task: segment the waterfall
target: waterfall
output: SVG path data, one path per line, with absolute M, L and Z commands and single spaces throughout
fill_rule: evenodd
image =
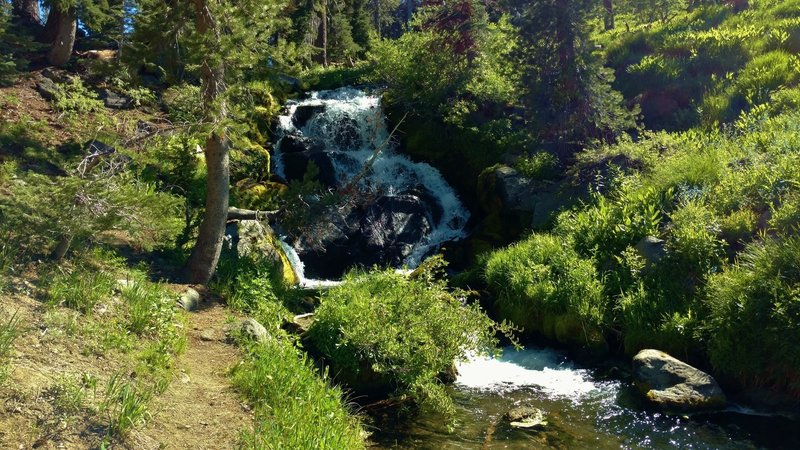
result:
M 360 190 L 372 193 L 376 201 L 365 208 L 366 217 L 348 215 L 348 222 L 361 220 L 360 228 L 345 242 L 337 241 L 340 247 L 367 246 L 350 264 L 371 265 L 376 259 L 364 258 L 378 251 L 382 256 L 377 259 L 377 264 L 413 268 L 446 242 L 463 238 L 469 214 L 455 192 L 436 169 L 428 164 L 414 162 L 397 152 L 389 133 L 380 97 L 352 88 L 342 88 L 337 90 L 314 92 L 307 99 L 290 102 L 279 119 L 274 164 L 276 174 L 288 180 L 301 179 L 309 161 L 313 161 L 320 169 L 320 180 L 332 188 L 347 186 L 370 164 L 369 169 L 357 183 Z M 309 263 L 303 260 L 301 245 L 296 242 L 286 246 L 300 278 L 304 279 Z M 392 225 L 415 229 L 392 229 Z

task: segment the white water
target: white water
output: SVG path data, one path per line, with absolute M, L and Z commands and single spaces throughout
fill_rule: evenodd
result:
M 500 358 L 482 357 L 472 357 L 467 361 L 459 364 L 456 385 L 461 387 L 486 391 L 505 392 L 528 387 L 540 390 L 547 396 L 563 398 L 578 401 L 583 397 L 601 388 L 592 380 L 588 371 L 576 368 L 555 351 L 544 349 L 524 349 L 518 351 L 508 347 Z
M 388 130 L 380 98 L 357 89 L 347 87 L 329 91 L 312 92 L 309 99 L 289 103 L 287 114 L 279 116 L 278 142 L 274 159 L 275 172 L 280 176 L 285 177 L 280 143 L 285 135 L 293 133 L 308 137 L 324 144 L 325 152 L 333 154 L 336 177 L 340 185 L 345 185 L 363 170 L 378 148 L 382 148 L 368 174 L 359 183 L 362 188 L 385 195 L 391 196 L 423 185 L 441 205 L 442 219 L 433 224 L 433 231 L 416 245 L 403 263 L 406 268 L 414 268 L 428 255 L 446 242 L 465 238 L 464 228 L 469 218 L 469 214 L 456 194 L 436 169 L 426 163 L 416 163 L 396 152 Z M 305 279 L 303 263 L 291 247 L 287 244 L 284 249 L 292 262 L 302 285 L 309 287 L 330 285 L 330 281 Z M 324 113 L 315 114 L 300 130 L 295 127 L 292 119 L 299 106 L 312 106 L 325 105 Z M 354 147 L 342 147 L 344 133 L 353 132 L 352 124 L 356 124 L 357 138 L 352 140 L 361 144 Z

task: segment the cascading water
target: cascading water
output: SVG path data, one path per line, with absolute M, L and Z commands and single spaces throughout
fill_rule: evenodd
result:
M 427 164 L 414 162 L 396 152 L 388 131 L 380 97 L 352 88 L 312 93 L 308 99 L 289 103 L 285 114 L 279 116 L 278 139 L 275 148 L 274 164 L 276 173 L 287 180 L 302 180 L 312 162 L 318 169 L 318 180 L 332 189 L 341 189 L 355 183 L 360 192 L 368 193 L 369 202 L 347 210 L 338 217 L 322 218 L 330 224 L 309 239 L 296 239 L 284 246 L 304 284 L 319 284 L 304 277 L 335 278 L 352 265 L 386 265 L 413 268 L 425 257 L 446 242 L 462 238 L 469 215 L 456 194 L 437 170 Z M 318 238 L 324 248 L 312 248 L 307 242 Z

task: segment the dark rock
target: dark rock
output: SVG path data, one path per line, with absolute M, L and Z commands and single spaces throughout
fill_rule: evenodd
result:
M 49 67 L 44 69 L 43 69 L 41 73 L 42 77 L 49 79 L 56 83 L 63 83 L 68 81 L 70 77 L 69 73 L 64 70 Z
M 320 143 L 313 140 L 307 137 L 295 134 L 289 134 L 282 139 L 280 143 L 280 149 L 283 154 L 294 153 L 313 152 L 324 151 L 324 146 Z
M 633 359 L 634 381 L 637 388 L 650 402 L 669 410 L 687 411 L 711 409 L 725 406 L 727 400 L 725 395 L 713 377 L 661 351 L 650 349 L 646 349 L 639 352 Z
M 130 109 L 134 107 L 134 103 L 131 98 L 110 90 L 108 89 L 101 89 L 99 92 L 99 98 L 104 101 L 104 103 L 107 108 L 118 109 Z
M 358 124 L 356 120 L 350 117 L 344 117 L 333 124 L 333 141 L 337 149 L 344 151 L 360 149 L 364 144 L 360 134 Z M 380 143 L 376 143 L 378 146 Z
M 304 127 L 312 117 L 325 111 L 325 104 L 312 104 L 310 105 L 299 105 L 296 109 L 292 118 L 292 122 L 295 127 L 299 129 Z
M 379 197 L 368 205 L 332 213 L 314 229 L 300 237 L 293 245 L 304 262 L 307 276 L 311 278 L 339 278 L 351 265 L 373 266 L 399 266 L 412 251 L 415 245 L 429 235 L 433 228 L 431 221 L 431 207 L 416 195 L 404 194 L 404 195 Z
M 56 97 L 61 91 L 61 89 L 52 79 L 48 78 L 42 77 L 37 82 L 36 88 L 39 93 L 45 100 L 49 101 L 53 101 Z
M 562 187 L 553 183 L 546 183 L 529 179 L 511 167 L 499 165 L 482 174 L 479 181 L 479 194 L 482 208 L 489 214 L 498 214 L 502 216 L 524 217 L 534 229 L 542 228 L 549 222 L 555 213 L 565 205 L 565 200 L 570 198 L 570 192 L 561 192 Z
M 278 81 L 292 90 L 298 92 L 302 90 L 302 83 L 300 79 L 284 74 L 278 74 Z
M 319 170 L 317 178 L 319 182 L 328 187 L 336 187 L 338 182 L 332 154 L 324 151 L 305 151 L 293 153 L 285 153 L 281 155 L 284 166 L 284 173 L 288 181 L 295 180 L 303 180 L 304 176 L 307 172 L 309 163 L 313 162 Z

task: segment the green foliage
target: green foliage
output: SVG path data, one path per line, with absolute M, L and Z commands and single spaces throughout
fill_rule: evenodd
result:
M 17 315 L 18 314 L 13 314 L 6 320 L 0 321 L 0 387 L 7 376 L 8 359 L 12 351 L 14 341 L 18 338 L 22 331 L 21 322 Z
M 0 198 L 0 214 L 7 229 L 14 233 L 23 229 L 28 238 L 26 246 L 41 251 L 55 243 L 66 243 L 99 240 L 99 233 L 110 230 L 122 230 L 129 234 L 133 244 L 145 249 L 151 249 L 172 240 L 180 229 L 179 199 L 157 191 L 154 186 L 136 179 L 128 171 L 109 175 L 101 173 L 95 175 L 90 172 L 85 176 L 68 176 L 52 178 L 34 173 L 23 173 L 9 181 L 6 187 L 11 195 Z
M 179 84 L 168 87 L 162 95 L 162 102 L 169 115 L 170 119 L 176 123 L 197 123 L 201 121 L 203 117 L 203 104 L 202 106 L 200 87 L 195 85 L 187 84 Z
M 525 240 L 492 254 L 486 263 L 485 278 L 491 290 L 496 296 L 495 307 L 500 317 L 511 321 L 529 333 L 541 333 L 548 337 L 565 342 L 594 345 L 603 338 L 597 333 L 604 324 L 606 308 L 603 286 L 592 261 L 580 257 L 567 241 L 548 234 L 535 234 Z M 568 329 L 571 322 L 577 322 L 579 330 Z M 577 330 L 580 334 L 569 335 Z
M 70 271 L 61 271 L 52 276 L 48 285 L 47 298 L 49 304 L 65 306 L 77 310 L 84 314 L 90 314 L 97 303 L 110 298 L 115 282 L 114 278 L 108 273 L 88 267 L 80 267 Z
M 465 292 L 457 291 L 449 292 L 444 281 L 439 279 L 442 259 L 429 260 L 410 278 L 390 270 L 378 270 L 367 272 L 354 271 L 347 274 L 342 285 L 323 293 L 320 306 L 316 312 L 314 325 L 309 331 L 309 339 L 330 363 L 337 374 L 337 379 L 355 389 L 370 389 L 359 381 L 380 379 L 379 384 L 396 387 L 396 394 L 409 396 L 421 404 L 445 412 L 452 412 L 452 402 L 438 378 L 440 374 L 449 371 L 454 363 L 472 353 L 482 354 L 494 352 L 497 341 L 495 332 L 509 333 L 506 326 L 496 324 L 484 314 L 476 304 L 463 305 Z
M 320 377 L 308 357 L 285 338 L 277 338 L 258 344 L 251 344 L 246 350 L 244 361 L 232 370 L 233 386 L 255 407 L 256 415 L 254 430 L 242 433 L 242 445 L 247 448 L 270 449 L 297 449 L 306 448 L 340 450 L 361 449 L 365 447 L 359 422 L 349 414 L 343 403 L 341 390 L 330 386 L 326 374 Z
M 89 113 L 94 113 L 104 111 L 104 105 L 103 101 L 98 99 L 98 95 L 86 87 L 80 77 L 74 76 L 69 78 L 66 82 L 58 84 L 58 89 L 55 94 L 55 98 L 53 102 L 55 109 L 62 113 L 72 117 Z
M 520 158 L 515 164 L 515 168 L 524 176 L 534 180 L 551 180 L 559 176 L 558 170 L 558 159 L 550 153 L 544 152 L 539 152 L 529 156 Z
M 709 352 L 713 366 L 722 372 L 748 384 L 773 387 L 797 396 L 800 391 L 800 380 L 797 375 L 800 364 L 800 354 L 792 343 L 799 339 L 797 322 L 800 312 L 800 238 L 794 236 L 782 238 L 769 239 L 762 243 L 751 244 L 741 254 L 736 266 L 709 279 L 708 299 L 711 309 L 711 315 L 707 325 L 709 338 Z
M 108 436 L 124 435 L 132 428 L 145 422 L 150 416 L 147 405 L 153 394 L 149 389 L 138 386 L 132 381 L 128 381 L 119 373 L 115 373 L 108 382 L 105 393 L 105 397 L 99 408 L 100 412 L 106 416 L 109 424 Z
M 693 271 L 702 272 L 716 271 L 722 263 L 723 242 L 718 237 L 720 231 L 715 214 L 704 205 L 697 202 L 689 201 L 670 216 L 669 238 L 666 245 L 671 257 L 677 259 L 676 263 L 682 267 Z

